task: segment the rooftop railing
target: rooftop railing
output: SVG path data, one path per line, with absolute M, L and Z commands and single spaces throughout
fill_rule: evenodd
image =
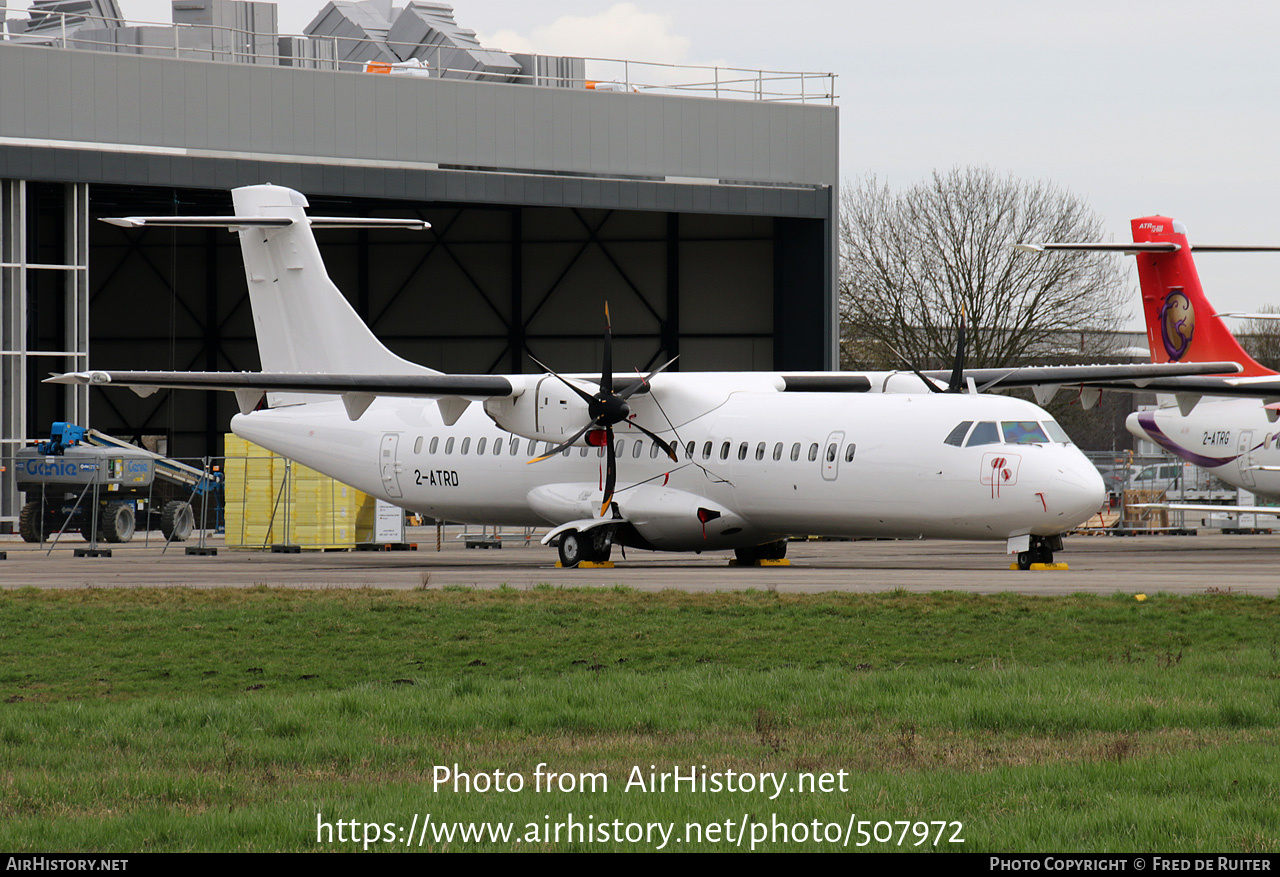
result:
M 34 13 L 29 21 L 39 22 L 34 32 L 13 33 L 8 26 L 0 27 L 0 40 L 77 50 L 156 55 L 187 59 L 259 64 L 365 74 L 372 73 L 589 89 L 614 92 L 676 95 L 762 101 L 835 104 L 836 98 L 834 73 L 654 62 L 587 56 L 569 56 L 514 52 L 497 48 L 448 45 L 411 45 L 346 36 L 271 33 L 212 25 L 134 21 L 102 18 L 88 14 L 51 11 Z M 469 58 L 472 52 L 529 60 L 518 69 L 497 70 L 458 61 Z M 144 28 L 137 42 L 120 43 L 101 39 L 100 28 L 122 28 Z M 385 54 L 395 47 L 415 53 L 417 63 L 392 63 Z M 279 37 L 304 39 L 291 48 L 307 49 L 304 55 L 281 54 Z M 365 61 L 352 58 L 364 54 L 371 57 Z

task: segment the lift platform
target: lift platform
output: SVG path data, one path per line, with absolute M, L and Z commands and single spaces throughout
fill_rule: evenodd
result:
M 14 461 L 17 486 L 28 495 L 19 517 L 19 532 L 26 542 L 42 542 L 66 533 L 79 533 L 96 548 L 96 542 L 127 543 L 138 529 L 159 529 L 168 541 L 185 541 L 195 529 L 194 498 L 207 499 L 221 490 L 221 475 L 157 454 L 91 428 L 60 422 L 54 424 L 48 441 L 18 451 Z

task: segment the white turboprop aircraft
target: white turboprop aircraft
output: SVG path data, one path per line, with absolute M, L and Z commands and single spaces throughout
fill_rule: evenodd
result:
M 301 193 L 265 184 L 233 190 L 235 217 L 141 217 L 107 220 L 122 225 L 223 226 L 239 233 L 262 363 L 262 373 L 80 372 L 51 378 L 54 382 L 128 385 L 144 396 L 159 387 L 235 390 L 242 413 L 230 421 L 234 433 L 392 503 L 441 519 L 490 524 L 553 525 L 544 543 L 557 545 L 563 565 L 606 560 L 613 544 L 669 551 L 735 550 L 743 561 L 781 558 L 789 534 L 931 537 L 1004 541 L 1023 567 L 1050 561 L 1064 534 L 1095 514 L 1106 496 L 1100 476 L 1048 413 L 1027 401 L 977 392 L 976 384 L 1063 385 L 1120 373 L 1139 383 L 1160 374 L 1231 370 L 1229 362 L 1192 367 L 1148 366 L 962 370 L 959 359 L 946 386 L 944 373 L 662 373 L 614 379 L 606 329 L 602 376 L 446 375 L 395 356 L 376 339 L 328 277 L 311 226 L 370 225 L 424 227 L 420 222 L 307 217 Z
M 1133 243 L 1042 243 L 1021 245 L 1025 251 L 1118 251 L 1136 256 L 1150 350 L 1154 363 L 1192 363 L 1224 359 L 1242 364 L 1243 372 L 1231 377 L 1183 377 L 1151 381 L 1143 390 L 1160 392 L 1157 409 L 1132 413 L 1125 423 L 1129 431 L 1212 473 L 1226 482 L 1265 498 L 1280 499 L 1280 375 L 1253 360 L 1241 347 L 1220 317 L 1234 316 L 1276 319 L 1274 314 L 1218 314 L 1205 297 L 1192 252 L 1280 252 L 1277 246 L 1229 245 L 1190 245 L 1184 225 L 1168 217 L 1148 216 L 1132 220 Z M 1160 507 L 1198 511 L 1223 511 L 1221 506 L 1161 502 Z M 1230 507 L 1234 511 L 1277 514 L 1275 506 Z

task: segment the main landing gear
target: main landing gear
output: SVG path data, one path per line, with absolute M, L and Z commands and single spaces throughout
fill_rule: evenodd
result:
M 1021 570 L 1030 570 L 1033 564 L 1053 564 L 1053 552 L 1063 550 L 1062 536 L 1039 536 L 1031 535 L 1029 550 L 1017 553 L 1017 567 Z
M 585 532 L 569 530 L 560 535 L 558 547 L 559 558 L 562 566 L 566 568 L 573 568 L 584 562 L 603 563 L 609 560 L 613 539 L 613 528 L 609 526 L 599 526 Z
M 755 565 L 762 561 L 778 561 L 784 559 L 787 551 L 787 539 L 777 541 L 756 546 L 735 549 L 735 558 L 739 565 Z

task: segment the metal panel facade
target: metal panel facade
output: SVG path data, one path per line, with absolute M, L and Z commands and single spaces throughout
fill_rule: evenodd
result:
M 834 149 L 838 110 L 829 106 L 584 91 L 571 89 L 373 75 L 61 50 L 0 42 L 0 138 L 112 143 L 336 159 L 354 159 L 630 177 L 695 177 L 756 183 L 833 187 L 838 181 Z M 185 85 L 182 101 L 174 99 L 179 81 Z M 316 110 L 310 114 L 296 111 L 303 104 Z

